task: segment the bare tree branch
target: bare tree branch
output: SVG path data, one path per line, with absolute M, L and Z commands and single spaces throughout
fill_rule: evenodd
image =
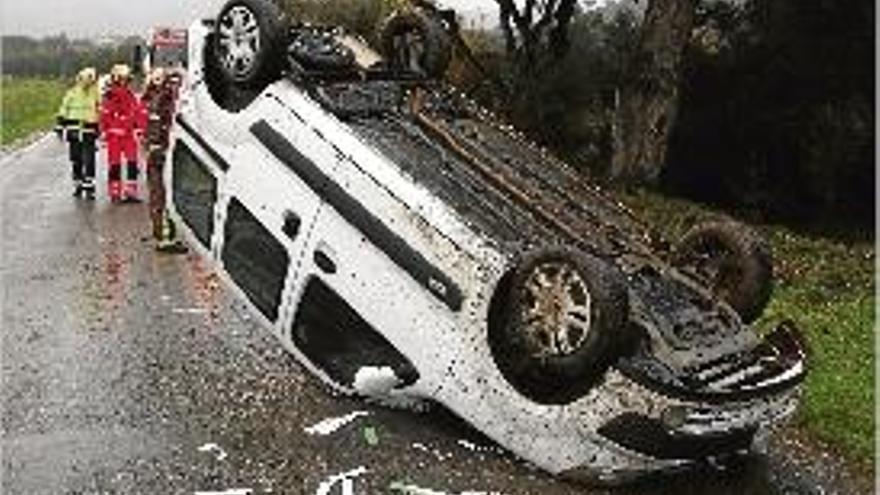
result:
M 499 7 L 499 16 L 508 54 L 514 58 L 530 65 L 535 63 L 543 49 L 548 49 L 549 54 L 556 58 L 563 56 L 568 47 L 567 29 L 576 9 L 577 0 L 525 0 L 522 9 L 518 8 L 514 0 L 495 0 Z

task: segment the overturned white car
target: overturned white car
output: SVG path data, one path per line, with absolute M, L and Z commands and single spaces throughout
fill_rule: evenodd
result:
M 761 340 L 747 324 L 760 314 L 769 297 L 771 266 L 764 242 L 743 226 L 724 221 L 700 224 L 673 250 L 661 250 L 632 215 L 569 169 L 438 79 L 449 59 L 451 18 L 426 7 L 396 14 L 383 28 L 381 57 L 341 29 L 310 26 L 286 19 L 274 4 L 264 0 L 229 0 L 215 20 L 195 23 L 189 30 L 189 65 L 166 180 L 171 210 L 194 244 L 251 305 L 282 342 L 307 368 L 336 390 L 402 400 L 426 400 L 442 404 L 509 450 L 552 473 L 595 480 L 615 481 L 749 450 L 754 435 L 793 412 L 806 366 L 799 332 L 784 324 Z M 385 369 L 385 383 L 360 383 Z

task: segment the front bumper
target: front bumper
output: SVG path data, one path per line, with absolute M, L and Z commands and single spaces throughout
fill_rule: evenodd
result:
M 799 384 L 806 375 L 806 345 L 801 331 L 789 320 L 778 325 L 759 345 L 744 355 L 735 355 L 704 364 L 690 371 L 686 378 L 695 398 L 700 398 L 722 402 L 765 397 L 781 393 Z
M 799 385 L 806 373 L 805 352 L 801 335 L 791 324 L 782 324 L 755 349 L 756 360 L 729 370 L 728 379 L 719 380 L 724 387 L 691 389 L 685 394 L 668 395 L 658 390 L 651 391 L 655 408 L 624 411 L 603 423 L 596 431 L 604 453 L 601 462 L 594 462 L 560 473 L 563 477 L 603 484 L 623 484 L 648 475 L 686 470 L 695 464 L 707 462 L 714 464 L 719 460 L 743 455 L 751 451 L 756 434 L 764 434 L 794 413 L 800 398 Z M 641 389 L 646 393 L 651 387 Z

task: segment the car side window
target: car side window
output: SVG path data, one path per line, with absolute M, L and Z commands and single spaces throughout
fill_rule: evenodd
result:
M 289 264 L 289 256 L 283 246 L 238 199 L 232 198 L 229 204 L 224 234 L 222 260 L 227 271 L 235 282 L 263 315 L 273 322 L 277 319 L 280 301 Z
M 173 188 L 173 201 L 184 222 L 189 226 L 200 243 L 206 248 L 210 248 L 210 240 L 213 233 L 214 206 L 217 200 L 217 181 L 206 165 L 204 165 L 182 141 L 178 141 L 174 149 L 172 158 L 174 163 L 172 176 Z

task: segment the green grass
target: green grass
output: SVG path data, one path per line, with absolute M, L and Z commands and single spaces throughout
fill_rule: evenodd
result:
M 51 127 L 54 123 L 54 117 L 65 90 L 65 82 L 54 79 L 44 79 L 3 77 L 0 81 L 0 96 L 2 96 L 2 107 L 0 107 L 0 145 L 7 145 L 34 132 Z
M 755 225 L 768 237 L 773 247 L 776 285 L 770 305 L 755 326 L 766 329 L 785 319 L 793 319 L 806 334 L 809 346 L 809 369 L 802 404 L 794 423 L 811 436 L 834 448 L 852 461 L 869 468 L 873 465 L 875 420 L 874 409 L 874 372 L 875 248 L 873 231 L 852 232 L 847 236 L 797 232 L 787 227 L 776 225 Z M 679 238 L 695 219 L 719 213 L 689 202 L 645 193 L 636 193 L 620 198 L 650 225 L 662 226 L 661 232 L 671 239 Z

